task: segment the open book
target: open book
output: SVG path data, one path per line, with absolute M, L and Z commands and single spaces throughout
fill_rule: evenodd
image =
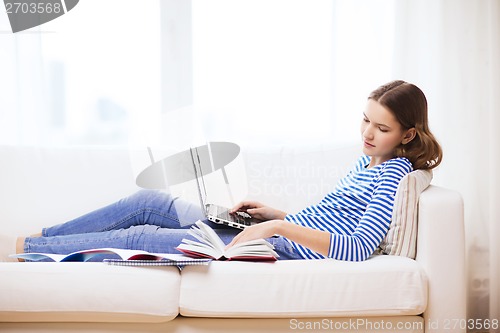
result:
M 103 259 L 105 263 L 116 265 L 131 266 L 174 266 L 197 265 L 207 265 L 211 259 L 195 259 L 179 254 L 150 253 L 146 251 L 110 248 L 101 248 L 99 249 L 91 249 L 74 252 L 66 255 L 61 254 L 39 253 L 26 253 L 10 255 L 10 257 L 33 261 L 39 261 L 48 259 L 55 262 L 85 262 L 98 255 L 111 255 L 117 259 Z
M 197 240 L 183 239 L 181 243 L 177 248 L 180 251 L 189 256 L 197 258 L 209 258 L 217 260 L 248 260 L 252 261 L 277 260 L 278 254 L 274 251 L 274 247 L 270 243 L 263 239 L 259 239 L 238 244 L 226 250 L 225 249 L 226 246 L 220 238 L 212 228 L 201 221 L 197 221 L 193 227 L 187 232 Z

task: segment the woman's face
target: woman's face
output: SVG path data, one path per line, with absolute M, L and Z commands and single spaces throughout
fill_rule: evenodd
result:
M 414 136 L 414 129 L 404 130 L 391 112 L 375 100 L 369 99 L 366 107 L 361 125 L 361 132 L 363 143 L 363 153 L 372 157 L 369 167 L 373 167 L 394 157 L 395 149 L 398 145 L 408 143 Z

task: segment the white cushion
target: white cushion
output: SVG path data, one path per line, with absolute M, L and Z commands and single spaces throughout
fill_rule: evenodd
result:
M 415 170 L 404 177 L 400 182 L 396 193 L 391 223 L 388 232 L 379 247 L 381 254 L 395 255 L 408 257 L 414 259 L 416 255 L 417 223 L 418 202 L 420 195 L 429 185 L 432 179 L 433 175 L 431 170 Z
M 392 256 L 375 256 L 363 262 L 348 262 L 329 259 L 321 260 L 294 260 L 269 263 L 235 262 L 212 262 L 208 267 L 192 266 L 183 268 L 180 301 L 180 314 L 186 316 L 225 317 L 275 317 L 365 316 L 416 315 L 425 311 L 427 300 L 427 277 L 416 261 L 404 257 Z
M 180 282 L 179 270 L 175 267 L 127 267 L 106 265 L 102 263 L 0 263 L 0 321 L 25 322 L 162 322 L 171 320 L 178 315 L 178 306 Z

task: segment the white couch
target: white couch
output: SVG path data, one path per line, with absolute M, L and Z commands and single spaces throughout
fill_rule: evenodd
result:
M 402 257 L 379 255 L 362 262 L 344 262 L 332 260 L 304 261 L 279 261 L 275 263 L 213 262 L 208 266 L 190 266 L 180 271 L 174 267 L 121 267 L 95 263 L 0 263 L 0 331 L 17 332 L 44 331 L 57 332 L 77 331 L 84 332 L 106 331 L 111 332 L 254 332 L 258 330 L 275 332 L 312 331 L 325 330 L 343 332 L 434 332 L 444 331 L 465 332 L 462 321 L 465 317 L 465 290 L 463 204 L 459 193 L 431 185 L 420 196 L 418 216 L 417 260 Z M 2 210 L 0 221 L 2 231 L 14 235 L 28 235 L 39 231 L 42 227 L 62 222 L 114 201 L 139 189 L 135 184 L 135 177 L 150 161 L 145 149 L 126 150 L 99 148 L 64 148 L 4 147 L 0 148 L 2 164 L 0 195 Z M 307 147 L 242 147 L 242 154 L 226 168 L 234 200 L 250 197 L 291 212 L 318 201 L 348 169 L 359 154 L 359 149 L 353 145 L 345 146 L 316 145 Z M 224 186 L 209 194 L 215 203 L 231 204 L 229 193 Z M 170 190 L 195 201 L 194 183 L 186 183 Z M 216 173 L 208 176 L 209 190 L 221 184 L 222 177 Z M 156 153 L 158 159 L 172 152 Z

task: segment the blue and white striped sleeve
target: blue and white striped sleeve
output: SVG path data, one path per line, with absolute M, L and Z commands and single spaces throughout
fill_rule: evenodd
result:
M 408 160 L 404 159 L 395 159 L 389 161 L 384 168 L 376 182 L 372 197 L 359 223 L 352 234 L 346 235 L 332 233 L 330 239 L 330 246 L 328 257 L 339 260 L 356 261 L 362 261 L 367 259 L 375 250 L 379 245 L 387 233 L 391 219 L 395 196 L 398 185 L 402 178 L 408 173 L 412 171 L 412 167 Z

